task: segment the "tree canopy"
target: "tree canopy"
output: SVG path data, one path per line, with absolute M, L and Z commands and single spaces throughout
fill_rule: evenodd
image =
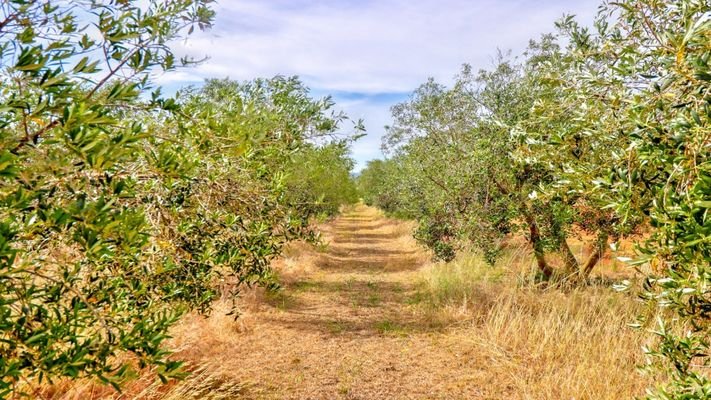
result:
M 209 311 L 212 301 L 228 287 L 234 295 L 242 284 L 275 285 L 269 266 L 288 240 L 316 238 L 309 221 L 319 213 L 333 214 L 342 203 L 354 202 L 347 143 L 318 145 L 337 133 L 347 118 L 334 110 L 331 99 L 314 100 L 299 79 L 279 77 L 244 82 L 210 80 L 200 87 L 183 89 L 172 99 L 151 88 L 151 73 L 176 68 L 177 62 L 168 42 L 211 25 L 211 0 L 159 1 L 15 1 L 0 5 L 0 110 L 0 370 L 0 397 L 28 393 L 33 383 L 56 378 L 93 376 L 117 387 L 132 374 L 132 367 L 154 366 L 161 380 L 180 375 L 180 362 L 168 359 L 169 353 L 162 345 L 170 328 L 186 310 Z M 317 168 L 336 168 L 339 174 L 326 184 Z M 352 192 L 335 189 L 340 183 Z
M 581 27 L 571 15 L 558 21 L 556 33 L 532 42 L 521 57 L 500 56 L 493 69 L 474 73 L 466 65 L 449 88 L 430 80 L 418 88 L 409 100 L 392 108 L 394 122 L 382 143 L 391 156 L 386 160 L 370 164 L 360 177 L 366 200 L 394 214 L 419 220 L 417 236 L 441 258 L 450 260 L 460 248 L 479 247 L 492 263 L 507 236 L 518 233 L 526 237 L 542 279 L 575 283 L 587 277 L 608 247 L 615 247 L 622 238 L 644 231 L 636 258 L 629 262 L 645 274 L 643 298 L 656 307 L 639 326 L 650 327 L 658 337 L 658 346 L 645 349 L 651 364 L 668 373 L 669 381 L 648 392 L 651 399 L 699 399 L 711 397 L 711 382 L 703 370 L 709 367 L 711 253 L 709 208 L 711 204 L 711 88 L 711 6 L 704 0 L 603 2 L 593 28 Z M 566 240 L 582 232 L 592 237 L 588 259 L 577 260 Z

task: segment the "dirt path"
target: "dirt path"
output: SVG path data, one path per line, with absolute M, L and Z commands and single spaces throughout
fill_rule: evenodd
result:
M 637 313 L 635 298 L 600 287 L 593 286 L 570 292 L 521 287 L 516 269 L 531 261 L 528 253 L 513 251 L 500 269 L 484 265 L 475 257 L 467 257 L 447 265 L 429 266 L 430 256 L 417 245 L 410 235 L 415 224 L 390 220 L 371 207 L 359 206 L 323 227 L 327 247 L 320 250 L 305 244 L 293 244 L 275 266 L 285 287 L 276 295 L 266 295 L 263 290 L 245 291 L 239 303 L 243 314 L 236 320 L 228 314 L 230 301 L 218 301 L 210 318 L 190 314 L 178 323 L 168 346 L 176 351 L 179 359 L 187 361 L 191 374 L 183 381 L 160 385 L 154 374 L 144 373 L 120 394 L 93 381 L 69 382 L 56 386 L 46 398 L 54 400 L 110 399 L 114 400 L 255 399 L 509 399 L 522 400 L 557 399 L 615 399 L 639 397 L 652 382 L 636 370 L 644 362 L 639 350 L 647 338 L 627 327 Z M 436 300 L 444 296 L 446 304 Z
M 459 341 L 449 335 L 449 330 L 430 320 L 412 304 L 417 294 L 418 271 L 430 258 L 412 241 L 410 225 L 386 219 L 374 209 L 364 206 L 357 207 L 326 226 L 324 234 L 330 245 L 323 253 L 311 250 L 286 260 L 282 268 L 286 282 L 284 292 L 244 315 L 237 333 L 228 321 L 212 321 L 209 330 L 183 343 L 190 360 L 206 360 L 221 370 L 221 378 L 215 379 L 213 370 L 202 394 L 215 398 L 278 399 L 437 399 L 487 397 L 472 384 L 476 379 L 475 357 L 469 356 Z M 206 330 L 187 324 L 184 329 Z

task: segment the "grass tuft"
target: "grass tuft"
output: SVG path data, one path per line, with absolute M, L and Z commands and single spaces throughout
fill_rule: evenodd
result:
M 593 399 L 633 398 L 642 394 L 651 381 L 651 377 L 641 374 L 637 369 L 644 362 L 640 349 L 644 342 L 644 335 L 628 327 L 640 310 L 640 306 L 632 295 L 619 293 L 606 286 L 589 286 L 567 291 L 542 289 L 534 286 L 521 286 L 520 273 L 521 267 L 515 263 L 519 255 L 510 254 L 501 262 L 494 266 L 487 265 L 477 254 L 468 254 L 446 264 L 436 264 L 422 271 L 422 283 L 417 295 L 429 318 L 450 321 L 472 333 L 462 339 L 469 346 L 474 346 L 479 357 L 486 360 L 485 375 L 492 377 L 486 383 L 494 392 L 509 393 L 508 398 Z

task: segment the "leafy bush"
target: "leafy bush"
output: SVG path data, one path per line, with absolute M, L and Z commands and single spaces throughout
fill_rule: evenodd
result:
M 166 44 L 182 33 L 209 26 L 213 15 L 208 0 L 94 2 L 80 0 L 72 2 L 9 1 L 0 6 L 0 58 L 4 67 L 0 80 L 0 263 L 0 397 L 22 394 L 34 382 L 56 378 L 92 376 L 118 387 L 135 367 L 155 366 L 161 379 L 180 375 L 179 362 L 168 360 L 169 353 L 161 346 L 169 328 L 188 309 L 206 312 L 222 288 L 238 288 L 240 284 L 271 284 L 269 261 L 278 255 L 285 241 L 314 236 L 307 223 L 316 210 L 291 203 L 286 197 L 287 181 L 283 171 L 294 165 L 294 154 L 313 152 L 309 142 L 334 133 L 345 117 L 330 111 L 333 105 L 329 100 L 313 100 L 297 78 L 278 78 L 248 82 L 209 81 L 201 88 L 187 88 L 174 99 L 162 98 L 159 91 L 149 92 L 151 71 L 173 69 L 176 59 Z M 345 170 L 351 166 L 343 151 L 331 157 Z M 322 193 L 305 193 L 304 201 L 315 201 Z M 116 357 L 127 352 L 133 357 Z
M 711 4 L 703 0 L 629 0 L 603 3 L 593 29 L 583 28 L 570 16 L 557 23 L 558 33 L 531 43 L 522 60 L 501 57 L 495 69 L 474 75 L 466 65 L 450 89 L 431 80 L 416 90 L 410 100 L 393 108 L 394 123 L 383 143 L 391 152 L 391 159 L 371 166 L 362 173 L 375 189 L 366 198 L 392 212 L 402 212 L 420 220 L 419 238 L 444 258 L 451 258 L 454 251 L 474 245 L 483 250 L 491 262 L 496 258 L 500 243 L 509 232 L 525 233 L 540 271 L 546 277 L 586 278 L 609 245 L 647 225 L 652 229 L 651 237 L 639 246 L 639 257 L 632 263 L 650 270 L 644 285 L 646 299 L 656 307 L 648 323 L 657 318 L 659 345 L 646 350 L 652 364 L 666 372 L 671 380 L 648 393 L 652 399 L 703 399 L 711 397 L 711 382 L 705 371 L 709 366 L 711 254 L 711 217 L 711 128 Z M 588 260 L 576 260 L 565 238 L 580 231 L 594 235 Z M 563 266 L 555 270 L 545 256 L 558 252 Z
M 616 161 L 604 165 L 608 173 L 595 180 L 596 190 L 604 194 L 620 219 L 649 218 L 654 234 L 640 248 L 640 257 L 633 263 L 649 265 L 651 271 L 645 283 L 646 299 L 659 308 L 649 321 L 657 320 L 659 344 L 647 350 L 650 360 L 668 374 L 670 381 L 650 392 L 649 399 L 701 399 L 711 397 L 711 381 L 705 372 L 711 365 L 708 340 L 711 335 L 709 284 L 711 280 L 711 219 L 708 212 L 711 206 L 711 5 L 707 1 L 684 0 L 680 1 L 628 1 L 604 4 L 594 34 L 579 27 L 570 18 L 562 24 L 574 44 L 570 51 L 578 71 L 579 84 L 585 91 L 598 93 L 594 101 L 602 112 L 598 115 L 577 112 L 575 118 L 585 118 L 597 133 L 625 136 L 628 144 L 625 148 L 612 148 Z M 570 102 L 579 99 L 572 90 L 568 92 Z

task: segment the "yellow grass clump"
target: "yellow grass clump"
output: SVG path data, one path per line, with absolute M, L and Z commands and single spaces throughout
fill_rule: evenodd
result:
M 644 388 L 651 384 L 651 378 L 638 371 L 638 367 L 644 363 L 641 347 L 648 336 L 627 326 L 641 313 L 640 305 L 631 294 L 616 292 L 609 287 L 592 285 L 568 290 L 534 287 L 520 276 L 521 264 L 526 258 L 516 251 L 508 253 L 496 266 L 489 266 L 476 254 L 463 255 L 451 263 L 432 265 L 422 271 L 422 291 L 423 303 L 431 317 L 454 321 L 467 319 L 471 325 L 463 328 L 461 340 L 475 347 L 479 357 L 486 359 L 486 374 L 490 379 L 486 384 L 498 393 L 507 393 L 507 398 L 526 399 L 612 399 L 633 398 L 644 393 Z

